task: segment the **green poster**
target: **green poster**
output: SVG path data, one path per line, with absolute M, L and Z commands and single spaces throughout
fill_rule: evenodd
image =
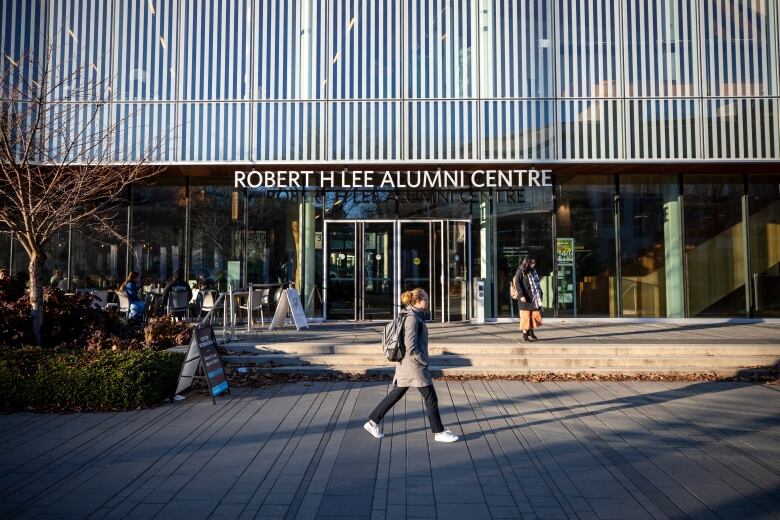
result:
M 574 238 L 556 238 L 556 260 L 558 264 L 574 264 Z

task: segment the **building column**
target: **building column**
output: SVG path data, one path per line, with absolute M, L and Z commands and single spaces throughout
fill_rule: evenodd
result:
M 495 227 L 493 223 L 490 201 L 482 201 L 479 208 L 480 244 L 480 263 L 481 277 L 485 279 L 484 292 L 484 300 L 486 303 L 485 314 L 485 318 L 495 318 L 497 314 L 495 311 L 497 308 L 495 285 L 495 279 L 497 255 L 497 251 L 495 251 Z
M 671 184 L 664 187 L 664 236 L 666 317 L 673 318 L 682 318 L 685 314 L 683 249 L 684 251 L 682 204 L 682 196 L 679 192 L 677 184 Z
M 300 239 L 298 264 L 298 268 L 301 278 L 298 286 L 301 298 L 304 303 L 306 317 L 314 317 L 314 305 L 317 297 L 315 289 L 316 282 L 315 275 L 316 258 L 315 247 L 315 221 L 316 209 L 312 203 L 307 202 L 303 202 L 299 205 L 300 227 Z

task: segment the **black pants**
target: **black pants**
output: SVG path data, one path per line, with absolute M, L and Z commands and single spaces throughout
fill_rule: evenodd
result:
M 425 407 L 433 433 L 439 433 L 444 431 L 438 407 L 438 399 L 433 385 L 425 387 L 417 387 L 424 399 Z M 394 385 L 393 389 L 387 395 L 376 407 L 369 417 L 375 424 L 379 424 L 382 419 L 386 414 L 406 393 L 409 387 L 399 387 Z

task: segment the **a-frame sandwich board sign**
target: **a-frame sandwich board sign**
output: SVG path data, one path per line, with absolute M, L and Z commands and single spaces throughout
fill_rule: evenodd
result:
M 202 367 L 212 400 L 216 406 L 216 396 L 226 391 L 231 394 L 217 346 L 212 326 L 200 326 L 195 329 L 179 375 L 177 387 L 174 395 L 178 395 L 182 391 L 188 389 L 198 375 L 198 369 Z

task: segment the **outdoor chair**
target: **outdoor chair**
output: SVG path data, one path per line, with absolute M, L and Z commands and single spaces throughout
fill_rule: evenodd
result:
M 213 309 L 215 302 L 214 293 L 211 291 L 203 291 L 203 296 L 200 308 L 200 315 L 207 314 Z
M 247 321 L 249 318 L 249 312 L 253 312 L 259 310 L 261 319 L 260 321 L 261 325 L 264 323 L 264 318 L 263 307 L 269 305 L 269 301 L 270 289 L 252 289 L 252 307 L 251 311 L 248 310 L 248 301 L 244 304 L 240 304 L 239 308 L 247 312 Z
M 116 292 L 119 302 L 118 312 L 124 317 L 124 321 L 127 322 L 128 318 L 129 318 L 130 306 L 129 298 L 125 294 L 121 292 Z
M 90 292 L 93 297 L 93 302 L 92 304 L 94 308 L 105 309 L 108 303 L 108 291 L 102 290 L 97 290 Z
M 170 292 L 168 295 L 168 301 L 166 307 L 166 313 L 175 318 L 178 316 L 189 318 L 190 315 L 189 310 L 189 299 L 187 293 L 183 292 Z

